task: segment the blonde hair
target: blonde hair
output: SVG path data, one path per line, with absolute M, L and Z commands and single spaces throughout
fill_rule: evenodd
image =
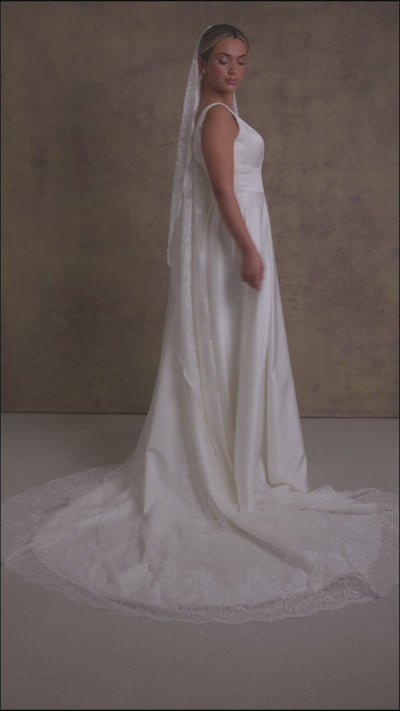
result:
M 227 24 L 217 24 L 219 25 L 214 25 L 207 29 L 201 38 L 199 46 L 199 55 L 203 60 L 207 61 L 213 49 L 218 42 L 228 37 L 232 37 L 235 39 L 240 39 L 245 45 L 248 52 L 249 48 L 249 43 L 246 37 L 242 31 L 235 27 Z

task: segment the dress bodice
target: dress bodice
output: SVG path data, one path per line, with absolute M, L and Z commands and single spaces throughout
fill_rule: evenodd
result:
M 234 115 L 239 127 L 239 132 L 234 142 L 234 192 L 259 192 L 264 193 L 264 189 L 262 177 L 262 167 L 264 155 L 264 141 L 260 134 L 250 126 L 233 111 L 228 107 L 220 102 L 216 102 L 206 106 L 200 114 L 194 131 L 193 140 L 193 153 L 195 161 L 201 165 L 208 179 L 208 173 L 203 154 L 201 144 L 201 127 L 208 110 L 213 106 L 221 104 Z

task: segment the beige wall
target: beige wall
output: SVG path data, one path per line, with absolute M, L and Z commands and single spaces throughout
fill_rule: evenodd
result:
M 197 35 L 209 24 L 227 22 L 240 26 L 252 42 L 248 73 L 238 97 L 241 115 L 263 134 L 266 146 L 264 173 L 289 343 L 301 415 L 388 416 L 396 415 L 398 187 L 397 98 L 398 2 L 157 2 L 6 2 L 2 4 L 3 70 L 3 238 L 3 409 L 12 411 L 145 412 L 149 404 L 158 364 L 169 276 L 166 253 L 170 193 L 182 99 L 189 62 Z

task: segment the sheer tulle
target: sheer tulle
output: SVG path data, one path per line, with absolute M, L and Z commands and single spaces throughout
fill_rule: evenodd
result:
M 93 491 L 102 487 L 110 475 L 116 485 L 124 486 L 116 468 L 103 468 L 90 470 L 52 481 L 40 487 L 27 491 L 4 504 L 5 531 L 2 540 L 8 568 L 40 586 L 59 592 L 69 599 L 132 616 L 138 615 L 161 621 L 179 621 L 195 623 L 215 622 L 232 624 L 253 621 L 275 621 L 290 617 L 304 617 L 320 611 L 341 608 L 351 603 L 366 602 L 389 594 L 395 581 L 395 568 L 398 547 L 396 509 L 396 497 L 372 489 L 361 496 L 364 502 L 379 502 L 377 510 L 382 534 L 379 554 L 367 575 L 355 572 L 339 577 L 323 589 L 309 590 L 304 583 L 306 577 L 299 567 L 291 582 L 275 579 L 268 572 L 268 554 L 261 552 L 259 563 L 247 566 L 247 572 L 243 578 L 243 549 L 238 545 L 235 557 L 223 556 L 224 572 L 217 578 L 218 566 L 209 566 L 206 561 L 196 571 L 194 563 L 179 571 L 174 564 L 154 560 L 136 571 L 143 583 L 124 590 L 122 585 L 112 585 L 108 591 L 98 583 L 90 589 L 89 581 L 74 575 L 73 565 L 68 571 L 49 569 L 32 546 L 36 534 L 50 521 L 60 506 L 64 507 Z M 219 525 L 217 521 L 208 526 L 208 552 L 219 535 Z M 132 545 L 139 540 L 143 517 L 138 516 Z M 58 548 L 57 542 L 48 540 L 47 545 L 53 546 L 54 557 Z M 66 542 L 67 550 L 74 533 L 72 525 Z M 201 604 L 191 602 L 201 596 Z M 220 549 L 225 546 L 221 538 Z M 107 570 L 107 560 L 103 569 Z
M 266 266 L 262 291 L 254 291 L 241 281 L 239 253 L 221 218 L 211 190 L 201 150 L 201 128 L 208 106 L 194 128 L 189 217 L 191 241 L 181 246 L 178 279 L 171 279 L 160 364 L 149 412 L 133 454 L 119 466 L 86 472 L 54 480 L 3 504 L 3 561 L 9 568 L 38 583 L 95 606 L 165 620 L 238 623 L 251 620 L 268 621 L 309 614 L 387 595 L 398 580 L 397 559 L 398 497 L 372 489 L 338 492 L 327 485 L 310 492 L 307 477 L 307 466 L 286 337 L 267 206 L 260 176 L 264 149 L 262 138 L 238 116 L 240 131 L 235 143 L 235 190 L 241 211 Z

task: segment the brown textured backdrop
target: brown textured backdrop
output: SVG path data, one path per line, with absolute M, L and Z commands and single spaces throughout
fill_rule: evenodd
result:
M 238 94 L 240 112 L 266 139 L 264 178 L 299 406 L 302 416 L 397 416 L 398 82 L 398 2 L 218 2 L 3 2 L 2 12 L 3 129 L 2 133 L 3 411 L 147 412 L 159 359 L 169 274 L 166 262 L 166 244 L 172 176 L 184 86 L 195 39 L 208 24 L 227 22 L 240 26 L 252 42 L 247 77 Z

